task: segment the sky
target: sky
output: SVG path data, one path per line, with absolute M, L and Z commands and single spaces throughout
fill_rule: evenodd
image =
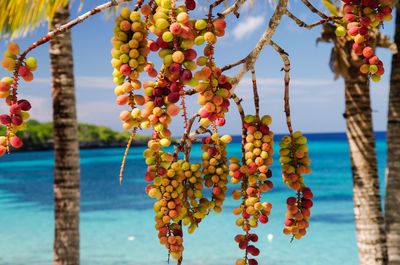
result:
M 345 132 L 344 107 L 344 94 L 343 79 L 335 79 L 328 65 L 332 46 L 328 43 L 315 44 L 322 28 L 318 27 L 311 30 L 300 28 L 288 18 L 284 17 L 273 38 L 291 57 L 291 97 L 292 119 L 295 130 L 306 132 Z M 112 81 L 112 68 L 110 64 L 110 54 L 113 23 L 113 14 L 102 13 L 90 18 L 72 29 L 74 68 L 77 96 L 78 118 L 80 122 L 105 125 L 117 130 L 122 130 L 118 114 L 123 108 L 115 104 L 114 85 Z M 220 67 L 244 58 L 253 48 L 267 26 L 274 7 L 268 0 L 255 0 L 252 7 L 246 5 L 240 11 L 239 20 L 232 16 L 228 18 L 227 34 L 217 42 L 216 61 Z M 273 118 L 271 129 L 278 133 L 283 133 L 287 131 L 283 109 L 283 82 L 282 63 L 279 56 L 270 47 L 266 47 L 255 66 L 259 90 L 261 114 L 270 114 Z M 52 116 L 51 103 L 51 77 L 49 64 L 48 45 L 46 44 L 32 51 L 30 55 L 38 58 L 39 68 L 35 73 L 35 80 L 30 83 L 20 82 L 20 95 L 32 102 L 31 117 L 40 121 L 50 121 Z M 379 48 L 378 53 L 385 65 L 386 73 L 380 82 L 372 84 L 371 89 L 374 129 L 378 131 L 386 130 L 389 80 L 391 60 L 391 52 Z M 244 106 L 246 113 L 254 113 L 251 79 L 247 74 L 236 89 L 238 96 L 244 99 Z M 231 105 L 226 124 L 220 131 L 223 133 L 240 134 L 239 116 L 235 105 Z M 305 8 L 300 1 L 290 1 L 290 11 L 308 23 L 317 21 L 318 17 Z M 24 37 L 16 39 L 23 50 L 46 33 L 47 26 L 45 22 L 41 27 Z M 77 0 L 71 9 L 71 18 L 79 15 L 106 1 L 91 1 L 87 0 L 79 12 L 78 4 Z M 176 116 L 171 126 L 174 135 L 179 135 L 183 130 L 182 117 Z M 205 5 L 211 1 L 198 0 L 199 9 L 191 15 L 196 18 L 204 17 L 206 13 Z M 196 95 L 186 99 L 189 113 L 194 113 L 199 109 Z M 394 29 L 392 21 L 385 24 L 384 33 L 392 37 Z M 0 53 L 5 50 L 8 39 L 0 39 Z M 9 74 L 1 69 L 0 78 Z M 228 72 L 232 76 L 239 68 L 235 68 Z M 0 104 L 0 112 L 5 112 L 4 104 Z M 315 5 L 322 9 L 322 4 L 314 0 Z

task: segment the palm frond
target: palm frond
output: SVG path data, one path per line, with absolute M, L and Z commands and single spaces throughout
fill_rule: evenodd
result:
M 60 7 L 68 4 L 68 0 L 0 0 L 0 9 L 2 16 L 0 16 L 0 36 L 6 36 L 15 37 L 20 35 L 24 35 L 29 31 L 34 29 L 47 19 L 51 20 L 56 12 Z

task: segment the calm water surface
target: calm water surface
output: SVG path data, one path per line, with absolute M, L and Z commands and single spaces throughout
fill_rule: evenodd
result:
M 122 188 L 118 183 L 118 175 L 123 149 L 101 149 L 81 151 L 81 200 L 81 260 L 83 265 L 111 265 L 115 264 L 156 265 L 168 264 L 165 248 L 159 244 L 154 226 L 152 206 L 153 202 L 144 192 L 145 183 L 143 179 L 145 165 L 141 155 L 144 148 L 136 147 L 131 149 L 127 164 L 124 184 Z M 358 261 L 355 238 L 355 229 L 352 206 L 352 185 L 347 143 L 344 134 L 332 134 L 328 135 L 311 135 L 310 140 L 310 155 L 312 159 L 313 172 L 306 180 L 315 193 L 315 201 L 312 213 L 311 226 L 306 237 L 300 241 L 290 243 L 290 239 L 281 233 L 284 216 L 285 198 L 291 194 L 281 182 L 280 171 L 277 164 L 273 167 L 275 188 L 264 197 L 274 205 L 269 224 L 257 228 L 261 239 L 256 245 L 261 249 L 260 265 L 356 265 Z M 53 232 L 53 199 L 52 195 L 53 153 L 49 151 L 37 152 L 16 153 L 0 160 L 0 265 L 34 265 L 51 264 Z M 234 224 L 235 219 L 231 214 L 231 209 L 236 206 L 235 201 L 228 199 L 222 213 L 218 215 L 212 214 L 205 219 L 194 235 L 185 236 L 185 252 L 184 265 L 223 265 L 234 264 L 234 260 L 242 255 L 233 240 L 234 235 L 241 231 Z M 386 156 L 385 138 L 383 134 L 377 134 L 377 147 L 379 162 L 379 171 L 382 186 Z M 240 151 L 240 143 L 230 143 L 229 155 L 238 155 Z M 192 159 L 199 160 L 200 148 L 196 145 Z

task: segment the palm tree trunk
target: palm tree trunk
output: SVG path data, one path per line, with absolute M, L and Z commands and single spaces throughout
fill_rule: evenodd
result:
M 387 160 L 386 183 L 385 210 L 385 217 L 389 263 L 391 265 L 400 265 L 400 178 L 400 53 L 393 54 L 392 61 L 389 100 L 387 134 Z M 396 17 L 395 42 L 400 50 L 400 5 L 398 5 L 396 9 Z
M 78 135 L 73 68 L 73 57 L 71 41 L 71 35 L 68 30 L 67 32 L 54 38 L 50 43 L 50 53 L 52 77 L 52 86 L 53 108 L 55 164 L 54 181 L 55 230 L 53 264 L 62 265 L 79 265 L 79 236 L 80 184 L 79 148 Z M 67 22 L 69 18 L 69 6 L 58 9 L 50 25 L 51 29 Z
M 357 242 L 359 251 L 360 265 L 383 265 L 387 264 L 387 252 L 386 241 L 379 188 L 379 181 L 377 171 L 377 163 L 371 111 L 369 88 L 369 82 L 367 78 L 360 74 L 357 67 L 351 66 L 348 70 L 348 75 L 345 79 L 345 100 L 346 110 L 345 115 L 352 167 L 353 183 L 354 209 L 356 226 Z

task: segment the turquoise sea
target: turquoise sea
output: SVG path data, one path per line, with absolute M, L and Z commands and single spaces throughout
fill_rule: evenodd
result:
M 153 201 L 144 194 L 145 182 L 143 178 L 145 166 L 142 156 L 143 147 L 133 147 L 130 152 L 123 186 L 119 186 L 118 175 L 123 149 L 81 150 L 81 265 L 117 265 L 121 264 L 148 265 L 158 265 L 167 264 L 167 253 L 163 246 L 159 245 L 154 225 L 152 207 Z M 260 239 L 257 245 L 261 251 L 259 265 L 354 265 L 358 264 L 352 203 L 352 184 L 347 142 L 344 134 L 314 134 L 309 136 L 313 173 L 307 177 L 306 181 L 313 190 L 315 197 L 310 228 L 306 237 L 299 241 L 290 242 L 290 238 L 282 234 L 286 197 L 293 194 L 282 184 L 278 162 L 273 166 L 275 188 L 263 197 L 274 204 L 269 223 L 257 228 Z M 0 265 L 36 265 L 51 264 L 52 256 L 53 224 L 53 197 L 52 193 L 53 153 L 49 151 L 13 153 L 0 161 Z M 194 235 L 184 235 L 185 246 L 184 265 L 231 265 L 242 253 L 233 240 L 234 235 L 241 231 L 234 223 L 235 218 L 230 212 L 237 202 L 229 198 L 225 204 L 223 213 L 210 215 L 201 223 Z M 384 133 L 377 133 L 377 149 L 379 161 L 379 173 L 383 184 L 386 155 L 385 137 Z M 229 145 L 229 155 L 238 155 L 240 151 L 240 143 L 236 142 Z M 200 147 L 194 146 L 193 160 L 199 159 Z

